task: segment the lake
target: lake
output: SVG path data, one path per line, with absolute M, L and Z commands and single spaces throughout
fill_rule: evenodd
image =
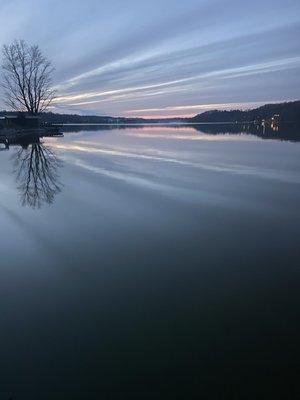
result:
M 13 144 L 0 152 L 0 277 L 1 399 L 92 398 L 123 398 L 130 394 L 141 398 L 166 398 L 180 394 L 189 399 L 192 390 L 205 398 L 251 398 L 251 390 L 261 382 L 266 398 L 271 385 L 280 385 L 283 371 L 295 371 L 299 364 L 298 333 L 300 274 L 299 266 L 300 202 L 300 143 L 281 136 L 226 131 L 217 126 L 212 130 L 190 126 L 95 127 L 67 127 L 64 136 Z

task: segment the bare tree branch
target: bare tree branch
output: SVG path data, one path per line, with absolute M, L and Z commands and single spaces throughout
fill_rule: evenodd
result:
M 52 76 L 54 69 L 50 61 L 45 58 L 37 45 L 28 46 L 24 41 L 20 40 L 8 45 L 3 45 L 3 53 L 4 61 L 2 65 L 3 72 L 2 85 L 4 89 L 5 101 L 6 105 L 10 108 L 17 111 L 26 111 L 32 114 L 36 114 L 45 110 L 51 103 L 55 94 L 52 88 Z

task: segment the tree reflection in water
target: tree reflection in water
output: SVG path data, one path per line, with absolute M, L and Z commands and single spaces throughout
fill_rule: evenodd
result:
M 29 206 L 33 208 L 39 208 L 44 204 L 52 204 L 56 196 L 61 190 L 62 186 L 59 180 L 58 169 L 61 165 L 61 161 L 57 157 L 53 151 L 42 143 L 38 137 L 34 142 L 29 143 L 23 143 L 21 148 L 14 154 L 14 170 L 16 174 L 16 179 L 18 183 L 18 187 L 21 197 L 22 206 Z

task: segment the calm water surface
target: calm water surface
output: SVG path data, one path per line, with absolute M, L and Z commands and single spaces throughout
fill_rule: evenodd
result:
M 204 396 L 207 390 L 218 387 L 226 397 L 227 392 L 241 393 L 248 384 L 243 399 L 251 388 L 249 374 L 260 372 L 279 381 L 284 369 L 299 367 L 297 319 L 299 315 L 300 144 L 286 141 L 266 140 L 250 135 L 209 135 L 191 128 L 151 127 L 109 129 L 69 132 L 62 138 L 48 138 L 24 148 L 18 145 L 0 153 L 0 347 L 0 398 L 96 398 L 101 393 L 105 398 L 124 398 L 129 393 L 151 398 L 195 391 Z

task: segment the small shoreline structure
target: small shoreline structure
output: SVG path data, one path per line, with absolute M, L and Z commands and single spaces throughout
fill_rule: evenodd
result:
M 25 142 L 29 139 L 33 137 L 41 138 L 44 137 L 63 136 L 60 130 L 61 125 L 56 125 L 56 126 L 42 122 L 38 116 L 21 113 L 16 113 L 16 114 L 0 117 L 0 150 L 9 150 L 10 145 L 14 145 L 23 141 Z

